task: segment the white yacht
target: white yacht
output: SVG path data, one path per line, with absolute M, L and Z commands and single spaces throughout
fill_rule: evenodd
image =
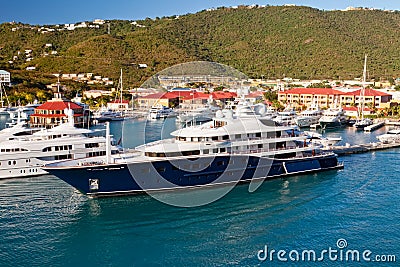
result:
M 323 113 L 322 110 L 319 109 L 318 105 L 311 105 L 310 107 L 300 113 L 300 115 L 295 118 L 295 122 L 297 126 L 302 127 L 309 127 L 314 124 L 318 123 L 320 118 L 321 118 Z
M 324 111 L 322 116 L 319 120 L 319 124 L 320 124 L 322 129 L 334 128 L 343 127 L 347 125 L 348 121 L 348 119 L 344 112 L 342 108 L 338 108 L 334 107 L 332 108 L 328 108 L 328 109 Z
M 10 118 L 11 120 L 20 119 L 29 121 L 30 115 L 34 114 L 35 108 L 36 108 L 41 105 L 39 104 L 30 104 L 28 105 L 19 107 L 14 110 L 9 110 L 8 113 L 10 116 Z
M 216 113 L 221 108 L 209 105 L 205 106 L 194 110 L 185 111 L 181 112 L 177 115 L 177 121 L 184 123 L 191 122 L 203 122 L 212 120 L 213 116 L 214 118 Z
M 307 135 L 307 138 L 311 144 L 323 147 L 327 147 L 336 145 L 338 142 L 342 141 L 342 138 L 340 137 L 328 137 L 324 136 L 321 134 L 316 132 L 306 131 L 303 133 Z
M 5 128 L 0 131 L 0 142 L 8 140 L 13 140 L 19 137 L 24 136 L 32 135 L 33 133 L 41 130 L 41 128 L 30 128 L 25 121 L 18 121 L 12 124 L 7 124 L 10 126 Z
M 176 115 L 173 109 L 170 108 L 165 106 L 154 106 L 150 109 L 148 117 L 150 119 L 159 119 L 163 118 L 172 117 Z
M 105 136 L 97 136 L 97 131 L 79 128 L 74 127 L 71 123 L 60 125 L 51 129 L 42 129 L 33 133 L 27 128 L 21 124 L 17 124 L 15 127 L 3 129 L 0 133 L 0 179 L 41 175 L 47 173 L 41 167 L 46 164 L 68 159 L 77 159 L 105 155 L 108 147 Z M 113 148 L 114 152 L 117 149 Z
M 118 111 L 114 111 L 104 106 L 102 106 L 97 110 L 93 112 L 93 119 L 99 121 L 97 122 L 116 121 L 120 121 L 124 119 L 122 112 Z
M 356 129 L 363 130 L 364 128 L 373 124 L 373 120 L 368 118 L 365 118 L 361 117 L 361 119 L 356 121 L 354 124 L 354 127 L 356 127 Z
M 295 126 L 278 126 L 272 120 L 256 116 L 250 117 L 234 117 L 232 111 L 226 112 L 218 111 L 216 117 L 211 121 L 198 126 L 185 127 L 170 133 L 174 138 L 161 140 L 149 143 L 136 147 L 135 152 L 129 152 L 113 155 L 109 152 L 106 156 L 89 159 L 73 160 L 46 165 L 45 170 L 58 177 L 85 194 L 96 196 L 103 195 L 139 193 L 150 191 L 159 191 L 205 187 L 263 180 L 292 175 L 342 168 L 342 164 L 337 162 L 337 155 L 330 153 L 322 153 L 318 147 L 306 144 L 306 136 L 295 133 Z
M 296 120 L 297 115 L 295 110 L 285 110 L 281 112 L 278 112 L 278 114 L 273 120 L 281 125 L 286 125 L 284 126 L 291 125 L 295 125 L 296 123 L 295 118 Z
M 391 129 L 385 134 L 384 134 L 377 136 L 377 139 L 382 142 L 385 143 L 396 143 L 400 142 L 400 128 L 394 128 L 396 129 Z

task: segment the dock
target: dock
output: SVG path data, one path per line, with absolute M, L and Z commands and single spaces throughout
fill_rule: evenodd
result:
M 345 155 L 364 153 L 387 149 L 396 148 L 400 147 L 400 143 L 387 143 L 377 142 L 375 143 L 374 143 L 354 145 L 336 146 L 325 147 L 321 150 L 326 151 L 333 152 L 340 156 Z
M 386 120 L 385 123 L 386 125 L 393 126 L 400 126 L 400 121 L 398 121 Z
M 381 121 L 382 122 L 375 123 L 371 125 L 364 128 L 364 132 L 371 132 L 380 128 L 384 126 L 385 126 L 385 122 Z

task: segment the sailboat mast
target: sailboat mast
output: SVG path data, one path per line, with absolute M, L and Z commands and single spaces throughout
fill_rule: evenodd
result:
M 1 108 L 3 108 L 3 101 L 4 103 L 3 98 L 3 91 L 2 84 L 0 81 L 0 92 L 1 96 L 0 96 L 1 98 L 0 102 L 1 100 Z
M 120 103 L 122 106 L 122 100 L 123 86 L 122 76 L 123 72 L 122 74 L 122 69 L 121 67 L 120 74 Z
M 360 98 L 361 104 L 361 120 L 365 119 L 364 118 L 364 112 L 365 98 L 364 100 L 365 92 L 366 76 L 367 70 L 367 66 L 366 68 L 367 60 L 367 53 L 365 56 L 364 64 L 363 75 L 363 79 L 361 93 L 361 100 Z

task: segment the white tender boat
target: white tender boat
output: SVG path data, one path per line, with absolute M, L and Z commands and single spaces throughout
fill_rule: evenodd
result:
M 154 106 L 150 109 L 148 117 L 150 119 L 163 119 L 168 117 L 172 117 L 176 115 L 173 109 L 163 106 Z
M 308 140 L 311 144 L 323 147 L 333 146 L 334 145 L 343 140 L 342 139 L 341 137 L 328 137 L 324 136 L 321 134 L 316 132 L 306 131 L 303 133 L 306 134 Z

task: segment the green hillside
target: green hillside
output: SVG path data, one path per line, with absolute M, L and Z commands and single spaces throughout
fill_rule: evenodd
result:
M 28 66 L 36 66 L 34 73 L 50 74 L 55 73 L 84 73 L 89 72 L 117 79 L 121 67 L 124 72 L 124 84 L 129 87 L 138 86 L 150 76 L 167 67 L 180 63 L 197 60 L 213 61 L 234 67 L 251 77 L 277 78 L 290 77 L 303 79 L 318 78 L 348 79 L 361 76 L 364 54 L 368 54 L 369 79 L 387 79 L 391 77 L 400 77 L 400 12 L 389 12 L 378 10 L 336 11 L 324 11 L 306 7 L 293 7 L 269 6 L 262 8 L 224 8 L 176 17 L 149 19 L 136 22 L 146 27 L 139 27 L 128 21 L 110 21 L 110 28 L 105 24 L 95 28 L 83 28 L 42 33 L 39 26 L 6 23 L 0 25 L 0 68 L 12 71 L 24 70 Z M 24 53 L 25 49 L 31 49 L 33 60 L 27 63 Z M 12 65 L 8 63 L 18 52 L 22 52 Z M 47 25 L 42 27 L 59 29 L 64 26 Z M 147 64 L 148 68 L 138 69 L 137 64 Z M 26 71 L 19 71 L 18 75 L 24 76 Z M 57 55 L 50 55 L 53 50 L 57 51 Z M 46 43 L 52 44 L 51 48 L 45 46 Z

